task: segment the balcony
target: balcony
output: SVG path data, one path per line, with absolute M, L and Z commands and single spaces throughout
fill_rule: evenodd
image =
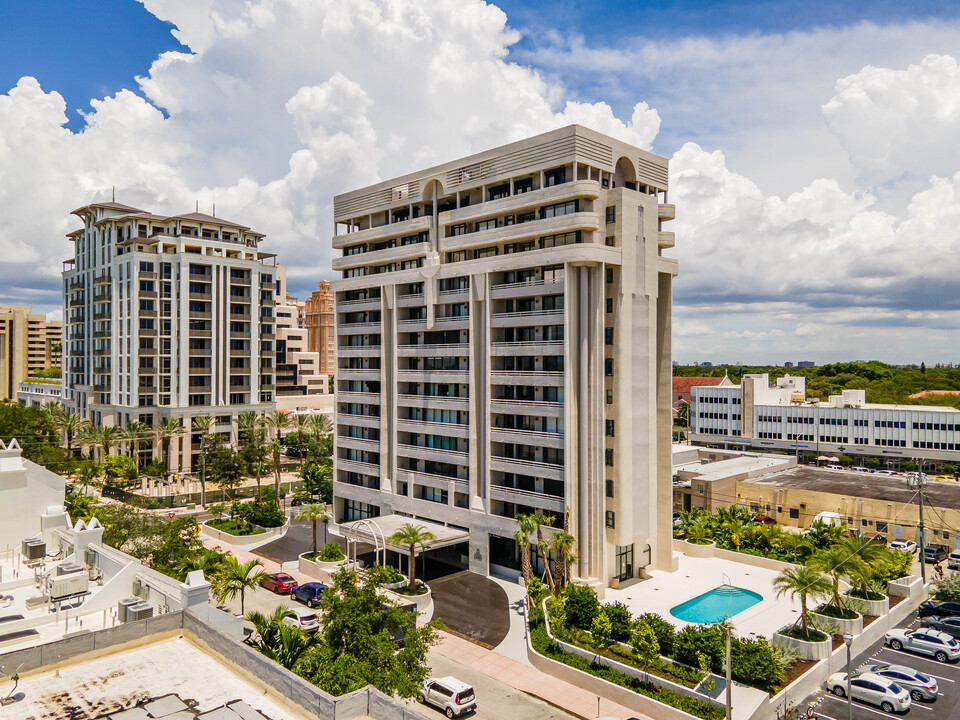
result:
M 525 475 L 560 481 L 564 480 L 564 467 L 561 465 L 490 455 L 490 466 L 491 470 Z
M 539 447 L 548 447 L 558 449 L 564 448 L 564 438 L 563 434 L 514 429 L 510 428 L 490 427 L 490 437 L 493 442 L 499 442 L 529 445 Z
M 443 252 L 474 248 L 539 238 L 541 236 L 576 231 L 595 232 L 600 229 L 600 223 L 596 212 L 585 212 L 581 211 L 560 216 L 532 220 L 524 223 L 505 226 L 442 238 L 440 247 Z M 582 243 L 550 248 L 554 251 L 560 251 L 581 245 Z
M 211 312 L 189 310 L 188 315 L 189 319 L 208 320 L 212 318 Z
M 110 357 L 112 354 L 112 350 L 108 348 L 97 348 L 92 351 L 93 357 Z
M 380 471 L 379 465 L 371 463 L 347 459 L 338 457 L 335 460 L 338 470 L 358 472 L 376 477 L 379 477 Z
M 380 393 L 361 392 L 341 391 L 337 391 L 337 402 L 343 402 L 369 404 L 378 404 L 382 401 Z
M 397 480 L 403 482 L 410 484 L 415 484 L 447 491 L 449 493 L 455 490 L 465 493 L 469 491 L 469 480 L 466 478 L 457 478 L 441 475 L 398 468 L 397 473 Z
M 334 236 L 332 240 L 332 245 L 335 249 L 363 242 L 369 242 L 394 237 L 408 236 L 430 228 L 432 223 L 432 216 L 426 215 L 421 217 L 393 223 L 380 225 L 375 227 Z M 422 245 L 429 248 L 429 243 L 419 243 Z
M 557 371 L 494 371 L 490 372 L 491 384 L 500 385 L 520 385 L 554 387 L 562 387 L 564 383 L 564 373 Z
M 381 369 L 358 369 L 340 368 L 333 372 L 338 380 L 367 380 L 380 381 Z
M 93 283 L 95 286 L 108 285 L 112 283 L 112 278 L 110 272 L 105 272 L 94 276 Z
M 373 265 L 412 259 L 425 256 L 431 249 L 431 244 L 427 242 L 419 242 L 413 244 L 403 245 L 333 258 L 332 263 L 332 269 L 336 271 L 366 265 Z
M 444 226 L 461 222 L 515 213 L 521 210 L 535 210 L 540 206 L 568 199 L 581 198 L 595 201 L 599 196 L 600 189 L 598 180 L 578 180 L 533 190 L 448 211 L 439 214 L 438 220 L 440 225 Z
M 342 346 L 337 349 L 337 353 L 341 358 L 362 357 L 380 357 L 382 347 L 378 344 L 376 345 L 346 346 Z
M 112 334 L 111 330 L 97 330 L 92 333 L 93 339 L 107 339 L 111 338 Z
M 229 317 L 231 321 L 249 322 L 251 319 L 250 313 L 230 313 Z
M 467 370 L 417 370 L 400 370 L 398 373 L 398 379 L 402 381 L 415 382 L 436 382 L 459 383 L 467 383 L 469 380 L 469 375 Z
M 464 451 L 458 451 L 428 447 L 429 446 L 413 445 L 398 443 L 397 448 L 397 455 L 403 457 L 437 461 L 465 465 L 468 463 L 468 453 Z
M 189 367 L 188 372 L 191 375 L 207 375 L 211 373 L 212 369 L 211 367 Z
M 108 384 L 94 384 L 92 387 L 94 392 L 109 393 L 111 388 Z
M 397 355 L 401 357 L 427 357 L 436 355 L 447 356 L 467 356 L 469 353 L 469 343 L 462 343 L 458 344 L 409 345 L 399 345 L 397 348 Z M 343 356 L 343 348 L 340 348 L 340 355 Z
M 194 338 L 212 338 L 212 330 L 206 329 L 189 329 L 188 331 L 189 337 Z
M 671 232 L 661 231 L 658 234 L 658 247 L 662 249 L 671 248 L 675 246 L 675 233 Z
M 230 357 L 249 357 L 251 352 L 249 348 L 243 349 L 236 349 L 230 348 Z
M 339 448 L 345 448 L 363 451 L 379 453 L 381 448 L 379 440 L 373 440 L 339 435 L 336 439 L 336 446 Z
M 658 205 L 658 219 L 665 221 L 674 220 L 676 216 L 676 208 L 675 204 L 669 203 L 663 203 Z
M 352 414 L 338 410 L 336 416 L 336 423 L 351 426 L 370 428 L 381 428 L 381 420 L 379 416 Z
M 153 291 L 139 290 L 139 299 L 157 299 L 158 295 L 157 291 Z M 107 297 L 109 298 L 109 293 L 106 293 Z
M 360 331 L 367 330 L 375 330 L 379 332 L 381 328 L 381 321 L 375 321 L 371 322 L 349 323 L 337 323 L 338 334 L 365 334 Z
M 249 304 L 251 301 L 251 297 L 248 293 L 243 295 L 231 295 L 229 299 L 231 302 L 243 304 Z
M 564 404 L 557 402 L 516 400 L 508 399 L 490 399 L 490 411 L 494 413 L 543 416 L 548 417 L 562 417 Z
M 435 422 L 399 418 L 397 421 L 397 430 L 404 432 L 417 433 L 432 433 L 441 434 L 452 437 L 463 438 L 467 438 L 469 434 L 469 425 L 465 424 L 459 424 Z
M 112 317 L 112 310 L 106 310 L 104 311 L 100 311 L 93 313 L 93 321 L 110 320 Z
M 212 301 L 212 293 L 189 292 L 189 300 L 206 301 Z
M 141 280 L 157 280 L 157 273 L 155 272 L 143 271 L 139 271 L 137 277 Z
M 339 301 L 335 303 L 338 311 L 348 307 L 350 311 L 371 310 L 379 310 L 381 307 L 381 298 L 375 298 L 371 299 L 362 299 L 346 301 Z
M 536 279 L 510 283 L 499 284 L 491 286 L 491 299 L 517 298 L 545 294 L 555 294 L 562 293 L 564 289 L 564 279 L 548 280 Z
M 491 484 L 490 489 L 491 499 L 509 503 L 535 507 L 562 513 L 565 508 L 564 498 L 538 492 Z
M 78 298 L 74 298 L 69 301 L 68 307 L 73 308 L 81 308 L 85 306 L 85 301 L 83 297 Z
M 157 375 L 157 368 L 153 366 L 140 366 L 138 369 L 138 373 L 141 375 Z
M 242 277 L 236 277 L 231 275 L 230 279 L 230 283 L 235 286 L 240 286 L 249 287 L 251 284 L 251 278 L 249 275 Z
M 468 410 L 469 404 L 469 399 L 465 397 L 455 397 L 431 396 L 408 394 L 397 394 L 397 402 L 398 406 L 425 408 L 451 409 L 460 410 Z
M 155 337 L 157 334 L 157 330 L 154 328 L 139 328 L 138 331 L 140 337 Z
M 491 343 L 491 355 L 497 356 L 536 355 L 564 355 L 564 341 L 519 341 L 511 342 L 501 341 Z

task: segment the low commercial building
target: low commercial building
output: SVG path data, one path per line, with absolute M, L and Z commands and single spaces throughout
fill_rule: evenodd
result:
M 276 310 L 277 339 L 276 356 L 277 360 L 276 391 L 278 399 L 287 396 L 315 395 L 328 393 L 328 383 L 326 375 L 320 374 L 320 355 L 310 350 L 308 343 L 308 331 L 305 325 L 305 303 L 290 295 L 287 289 L 286 268 L 278 265 L 277 269 Z
M 878 457 L 888 467 L 898 467 L 903 460 L 916 460 L 938 464 L 960 462 L 960 409 L 941 406 L 867 404 L 864 390 L 849 389 L 824 401 L 805 397 L 805 377 L 785 375 L 771 384 L 767 374 L 744 375 L 740 385 L 691 388 L 690 442 L 733 449 L 788 450 L 794 453 L 845 454 L 861 464 L 866 457 Z
M 714 514 L 719 507 L 726 507 L 737 501 L 737 482 L 764 475 L 796 466 L 796 458 L 790 455 L 770 454 L 708 448 L 684 445 L 674 445 L 673 454 L 674 494 L 674 511 L 689 511 L 697 508 Z
M 62 402 L 62 384 L 60 380 L 31 380 L 21 382 L 17 391 L 17 403 L 29 407 L 46 405 L 55 402 Z
M 722 386 L 727 387 L 733 385 L 726 374 L 722 378 L 718 377 L 694 376 L 674 376 L 672 379 L 672 406 L 675 411 L 681 402 L 685 402 L 689 403 L 691 399 L 691 389 L 695 386 L 711 387 Z
M 31 307 L 0 305 L 0 399 L 15 398 L 20 383 L 37 371 L 48 368 L 59 368 L 61 363 L 62 322 L 58 321 L 48 321 L 44 315 L 32 313 Z

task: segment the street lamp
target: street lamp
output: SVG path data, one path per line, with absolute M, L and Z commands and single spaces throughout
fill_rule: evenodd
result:
M 844 633 L 843 638 L 846 648 L 847 663 L 846 684 L 846 690 L 848 710 L 848 720 L 852 720 L 851 678 L 851 648 L 853 639 L 853 635 L 850 633 Z

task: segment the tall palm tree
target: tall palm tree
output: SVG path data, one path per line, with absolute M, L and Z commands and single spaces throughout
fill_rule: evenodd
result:
M 201 461 L 205 470 L 206 455 L 208 448 L 211 431 L 215 425 L 214 416 L 206 415 L 193 416 L 192 423 L 192 430 L 200 434 L 200 449 Z M 206 479 L 205 472 L 202 474 L 201 481 L 203 490 L 202 495 L 202 504 L 205 504 L 205 483 Z
M 312 553 L 316 555 L 318 546 L 316 533 L 317 527 L 317 521 L 321 520 L 326 524 L 330 517 L 330 515 L 325 505 L 321 503 L 311 503 L 301 507 L 300 511 L 296 514 L 295 519 L 300 520 L 309 520 L 312 524 Z M 325 532 L 325 541 L 326 539 L 326 530 Z
M 173 438 L 181 436 L 185 433 L 185 429 L 181 419 L 177 418 L 161 418 L 160 422 L 154 428 L 154 432 L 161 445 L 161 457 L 164 467 L 165 473 L 169 472 L 168 468 L 169 464 L 170 443 Z
M 843 610 L 843 606 L 839 590 L 839 586 L 841 579 L 856 573 L 862 563 L 859 557 L 851 555 L 849 551 L 840 545 L 836 545 L 819 550 L 808 560 L 807 565 L 828 575 L 830 579 L 830 603 L 834 605 L 838 611 Z
M 427 542 L 435 539 L 435 535 L 426 530 L 425 526 L 406 523 L 386 539 L 387 544 L 396 546 L 407 545 L 409 554 L 409 581 L 408 588 L 411 593 L 415 588 L 415 554 L 417 546 L 424 548 Z
M 575 561 L 575 557 L 570 553 L 576 542 L 575 536 L 564 530 L 556 530 L 553 535 L 550 542 L 550 548 L 555 553 L 554 568 L 554 594 L 558 596 L 565 582 L 570 565 Z
M 525 587 L 529 587 L 532 576 L 532 568 L 529 549 L 530 543 L 530 536 L 536 529 L 536 522 L 532 515 L 522 514 L 517 514 L 514 518 L 519 528 L 515 531 L 514 536 L 519 546 L 521 558 L 521 565 Z
M 244 614 L 245 592 L 258 586 L 267 576 L 258 560 L 251 560 L 241 564 L 233 555 L 227 555 L 224 559 L 216 579 L 216 597 L 221 602 L 239 596 L 241 604 L 241 614 Z
M 805 536 L 797 532 L 784 532 L 781 537 L 780 543 L 785 552 L 790 552 L 793 557 L 793 562 L 796 563 L 799 557 L 806 553 L 810 552 L 813 548 Z
M 140 466 L 140 452 L 143 442 L 152 436 L 152 429 L 145 423 L 138 421 L 131 421 L 124 428 L 124 432 L 125 438 L 131 445 L 133 453 L 138 469 Z
M 850 574 L 851 578 L 859 581 L 861 593 L 865 598 L 868 590 L 867 583 L 871 581 L 874 573 L 873 566 L 884 558 L 890 551 L 879 542 L 871 538 L 857 535 L 845 538 L 841 545 L 850 555 L 854 555 L 861 561 L 858 566 L 854 567 Z
M 73 454 L 73 440 L 78 434 L 82 433 L 84 429 L 90 426 L 90 421 L 78 413 L 70 412 L 65 412 L 58 420 L 58 426 L 65 434 L 66 447 L 69 453 Z
M 267 426 L 275 430 L 275 439 L 279 441 L 283 430 L 289 427 L 290 421 L 288 414 L 278 410 L 273 411 L 275 412 L 266 415 L 264 419 Z
M 532 515 L 533 519 L 536 524 L 536 535 L 537 539 L 536 546 L 542 557 L 545 576 L 552 590 L 554 590 L 548 555 L 549 550 L 548 545 L 544 538 L 542 530 L 543 526 L 553 526 L 556 517 L 537 512 Z
M 320 453 L 322 441 L 326 439 L 332 431 L 332 424 L 329 417 L 321 414 L 309 416 L 309 429 L 314 439 L 318 454 Z
M 246 615 L 246 620 L 253 624 L 257 637 L 255 641 L 252 636 L 246 640 L 247 644 L 257 648 L 263 652 L 265 648 L 271 648 L 277 646 L 279 639 L 279 632 L 285 618 L 293 616 L 293 611 L 288 607 L 281 605 L 276 607 L 271 614 L 266 615 L 258 611 L 252 611 Z
M 271 441 L 269 446 L 273 461 L 275 482 L 274 481 L 275 500 L 279 508 L 280 505 L 280 462 L 282 446 L 278 438 Z
M 808 637 L 809 631 L 807 621 L 808 614 L 807 605 L 808 598 L 824 596 L 831 592 L 831 582 L 819 572 L 808 566 L 787 567 L 774 579 L 773 586 L 778 598 L 788 594 L 792 598 L 799 597 L 801 608 L 801 613 L 798 621 L 801 622 L 804 637 Z
M 93 449 L 100 449 L 100 459 L 110 454 L 111 450 L 116 447 L 123 438 L 124 434 L 123 430 L 119 426 L 109 425 L 91 425 L 83 433 L 85 442 Z
M 309 428 L 309 415 L 295 414 L 292 419 L 293 426 L 297 435 L 297 445 L 300 464 L 302 465 L 304 458 L 303 450 L 304 440 L 304 436 Z
M 237 417 L 238 439 L 238 444 L 243 446 L 252 441 L 253 433 L 262 426 L 264 418 L 254 411 L 243 411 Z

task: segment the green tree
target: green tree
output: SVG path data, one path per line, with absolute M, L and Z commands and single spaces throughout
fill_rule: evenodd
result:
M 259 585 L 262 580 L 266 579 L 266 573 L 262 570 L 262 566 L 258 560 L 251 560 L 244 563 L 239 562 L 234 556 L 228 555 L 224 560 L 216 579 L 215 588 L 217 599 L 221 602 L 234 599 L 239 596 L 241 605 L 241 614 L 244 614 L 245 593 Z
M 315 555 L 317 551 L 318 544 L 317 539 L 317 521 L 321 520 L 326 524 L 330 517 L 326 505 L 319 503 L 312 503 L 302 506 L 296 517 L 297 520 L 309 520 L 312 525 L 312 548 L 311 552 Z
M 553 594 L 557 595 L 557 590 L 554 586 L 553 578 L 550 567 L 549 558 L 549 545 L 543 535 L 543 526 L 553 526 L 556 517 L 537 512 L 531 516 L 536 524 L 536 547 L 542 559 L 544 570 L 544 575 Z
M 332 467 L 329 462 L 308 461 L 300 466 L 298 473 L 305 482 L 311 494 L 319 494 L 322 503 L 331 503 L 333 499 L 332 474 Z
M 874 566 L 882 560 L 890 551 L 879 542 L 870 538 L 858 535 L 846 538 L 840 543 L 840 547 L 846 551 L 848 555 L 855 556 L 860 562 L 851 566 L 849 574 L 851 579 L 859 582 L 861 594 L 866 597 L 868 586 L 874 575 Z
M 399 528 L 396 532 L 386 539 L 387 544 L 397 546 L 405 545 L 408 549 L 409 565 L 409 581 L 408 588 L 410 592 L 414 591 L 416 586 L 415 573 L 415 555 L 417 547 L 424 548 L 427 542 L 436 539 L 434 534 L 426 530 L 425 526 L 406 523 Z
M 128 481 L 137 479 L 137 468 L 134 460 L 126 456 L 121 456 L 109 455 L 103 459 L 101 466 L 101 470 L 107 482 L 114 483 L 121 478 Z
M 573 535 L 563 530 L 556 530 L 550 540 L 550 548 L 554 555 L 554 577 L 553 588 L 554 594 L 558 597 L 567 579 L 569 568 L 576 559 L 571 553 L 576 541 Z
M 644 682 L 648 683 L 647 669 L 651 664 L 658 660 L 660 652 L 660 645 L 652 628 L 646 622 L 637 622 L 630 637 L 630 643 L 633 655 L 644 671 Z
M 565 589 L 565 608 L 568 622 L 573 625 L 585 629 L 590 628 L 593 620 L 600 611 L 600 604 L 596 594 L 590 587 L 577 583 L 569 583 Z
M 805 536 L 798 532 L 785 532 L 782 536 L 780 541 L 784 551 L 792 554 L 794 564 L 805 554 L 809 554 L 812 550 L 812 546 Z
M 247 613 L 245 619 L 253 625 L 255 633 L 250 635 L 245 641 L 248 645 L 256 648 L 265 654 L 267 649 L 276 647 L 279 643 L 279 635 L 280 629 L 283 625 L 283 620 L 294 615 L 293 611 L 285 606 L 278 605 L 271 614 L 266 615 L 258 611 Z
M 330 458 L 331 452 L 332 424 L 329 417 L 321 414 L 309 416 L 309 430 L 313 437 L 317 455 L 320 460 Z
M 57 425 L 64 433 L 67 451 L 72 455 L 74 451 L 74 439 L 90 424 L 88 420 L 78 413 L 72 412 L 67 412 L 58 417 Z
M 304 461 L 304 440 L 310 424 L 310 416 L 301 414 L 294 414 L 292 418 L 291 422 L 296 434 L 296 445 L 298 449 L 298 453 L 299 463 L 302 465 Z
M 154 432 L 161 445 L 162 461 L 165 475 L 169 473 L 170 461 L 170 445 L 173 438 L 180 437 L 186 432 L 181 419 L 177 418 L 161 418 L 159 422 L 154 428 Z
M 529 587 L 532 576 L 532 567 L 529 550 L 530 544 L 530 536 L 536 529 L 536 521 L 533 516 L 525 514 L 516 514 L 514 519 L 519 528 L 513 533 L 519 547 L 522 573 L 525 587 Z
M 143 443 L 151 440 L 153 435 L 152 428 L 145 423 L 138 421 L 134 421 L 124 425 L 124 438 L 130 445 L 137 468 L 139 469 L 141 458 L 141 451 Z
M 225 496 L 229 499 L 229 490 L 236 487 L 243 480 L 244 466 L 240 457 L 227 443 L 222 434 L 212 434 L 207 441 L 206 456 L 206 474 L 209 481 L 217 483 L 224 492 Z
M 826 574 L 830 579 L 830 602 L 839 612 L 844 609 L 839 589 L 840 581 L 858 571 L 861 561 L 856 555 L 852 555 L 840 544 L 818 550 L 807 562 L 809 566 Z
M 272 458 L 275 479 L 274 486 L 274 495 L 275 501 L 278 507 L 280 506 L 280 483 L 281 479 L 280 468 L 280 463 L 282 448 L 280 440 L 275 439 L 270 442 L 269 447 Z
M 594 647 L 598 654 L 602 654 L 613 642 L 613 629 L 611 621 L 604 610 L 600 609 L 592 621 L 590 629 L 592 642 Z
M 261 478 L 267 471 L 265 463 L 269 456 L 269 452 L 266 441 L 266 432 L 260 423 L 254 426 L 248 431 L 244 432 L 245 440 L 239 452 L 240 460 L 244 463 L 245 471 L 250 475 L 255 476 L 257 485 L 257 500 L 261 499 Z
M 960 573 L 954 571 L 941 580 L 935 580 L 936 589 L 934 593 L 934 599 L 939 602 L 950 601 L 960 601 Z
M 810 567 L 803 566 L 785 568 L 774 580 L 773 586 L 778 598 L 787 595 L 792 599 L 798 597 L 801 605 L 801 612 L 798 620 L 801 624 L 804 637 L 809 637 L 809 630 L 807 622 L 808 612 L 807 604 L 809 598 L 824 596 L 831 592 L 831 585 L 828 579 L 819 572 Z

